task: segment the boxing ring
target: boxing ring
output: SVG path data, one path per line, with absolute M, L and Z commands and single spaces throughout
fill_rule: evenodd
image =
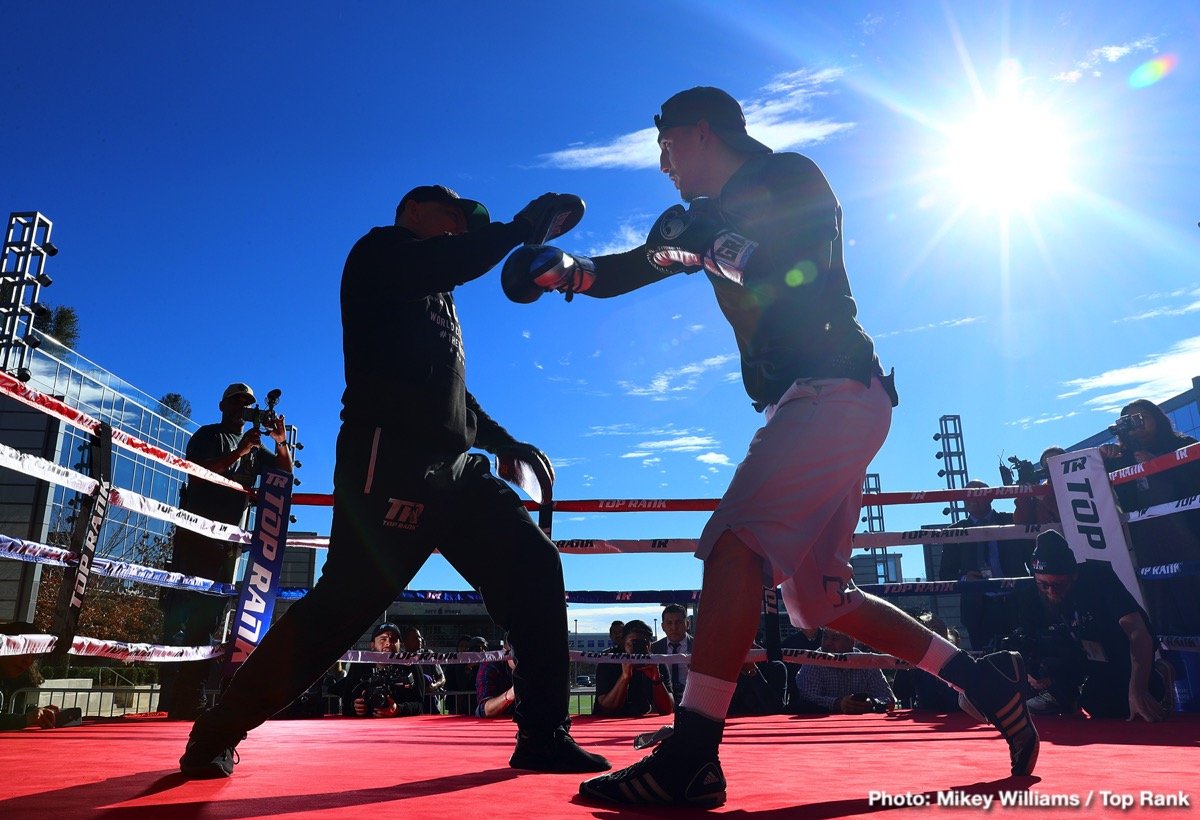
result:
M 88 714 L 82 726 L 6 733 L 0 737 L 0 816 L 244 817 L 286 814 L 321 816 L 486 810 L 493 816 L 617 816 L 576 799 L 577 776 L 532 775 L 507 768 L 513 728 L 509 721 L 435 715 L 389 721 L 330 718 L 268 722 L 238 748 L 245 758 L 230 781 L 190 782 L 175 771 L 190 725 L 146 713 L 109 720 Z M 0 558 L 64 567 L 63 591 L 51 633 L 0 636 L 0 655 L 75 655 L 157 663 L 221 659 L 229 671 L 258 644 L 276 601 L 299 597 L 306 591 L 278 586 L 283 546 L 301 549 L 328 546 L 324 538 L 287 538 L 290 505 L 330 505 L 330 495 L 292 493 L 290 477 L 271 473 L 258 495 L 254 531 L 213 522 L 113 485 L 104 467 L 113 447 L 125 448 L 190 476 L 240 486 L 116 430 L 0 372 L 0 392 L 92 434 L 91 476 L 0 445 L 0 467 L 74 490 L 86 499 L 78 540 L 67 549 L 0 534 Z M 888 715 L 779 715 L 730 719 L 722 754 L 731 796 L 723 809 L 783 817 L 837 817 L 903 808 L 949 816 L 1055 807 L 1098 813 L 1145 809 L 1167 817 L 1200 797 L 1200 715 L 1179 712 L 1163 724 L 1039 717 L 1043 749 L 1036 777 L 1007 778 L 1007 751 L 993 730 L 960 714 L 935 716 L 902 710 Z M 1095 451 L 1066 454 L 1051 463 L 1064 534 L 1078 557 L 1103 557 L 1135 593 L 1141 585 L 1200 574 L 1200 560 L 1134 568 L 1127 550 L 1112 550 L 1125 524 L 1197 508 L 1197 496 L 1124 515 L 1113 504 L 1111 485 L 1133 481 L 1200 459 L 1200 444 L 1111 475 L 1099 471 Z M 74 634 L 90 580 L 97 576 L 230 598 L 235 605 L 229 638 L 223 645 L 177 646 L 125 642 Z M 116 506 L 247 548 L 247 571 L 239 584 L 186 576 L 98 555 L 96 547 L 106 511 Z M 856 534 L 855 550 L 932 543 L 1029 540 L 1046 527 L 1011 525 Z M 630 740 L 670 720 L 651 716 L 639 719 L 577 719 L 573 733 L 582 745 L 607 755 L 617 768 L 641 758 Z M 527 503 L 546 529 L 556 513 L 706 512 L 716 500 L 600 499 Z M 1046 494 L 1050 487 L 1019 486 L 868 494 L 863 505 L 901 505 Z M 679 539 L 576 539 L 556 542 L 563 555 L 693 552 L 695 540 Z M 1012 590 L 1030 578 L 863 585 L 884 598 Z M 780 648 L 767 631 L 767 648 L 752 651 L 748 659 L 842 666 L 897 667 L 903 662 L 882 654 L 833 655 Z M 695 603 L 697 590 L 568 590 L 570 603 Z M 376 653 L 348 650 L 346 662 L 457 664 L 501 660 L 504 652 Z M 572 650 L 573 661 L 686 663 L 687 655 L 607 655 Z M 480 600 L 474 592 L 409 589 L 402 598 L 417 601 Z M 1193 663 L 1176 663 L 1176 699 L 1194 703 Z M 1161 646 L 1176 654 L 1200 652 L 1200 635 L 1159 636 Z M 763 590 L 768 614 L 773 590 Z

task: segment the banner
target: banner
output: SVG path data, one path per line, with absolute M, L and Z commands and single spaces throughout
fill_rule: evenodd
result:
M 280 585 L 290 512 L 293 478 L 292 473 L 277 469 L 269 469 L 264 474 L 258 494 L 255 522 L 249 549 L 247 566 L 232 624 L 231 647 L 222 672 L 225 677 L 231 675 L 258 645 L 270 626 L 274 605 Z
M 1115 495 L 1098 448 L 1092 448 L 1051 457 L 1048 461 L 1048 468 L 1062 524 L 1062 532 L 1077 561 L 1093 560 L 1106 562 L 1140 605 L 1145 606 L 1130 553 L 1128 533 L 1121 517 Z
M 63 658 L 69 650 L 75 635 L 99 541 L 109 506 L 109 494 L 112 488 L 112 445 L 111 426 L 102 422 L 97 427 L 91 438 L 88 462 L 92 477 L 98 483 L 93 493 L 81 506 L 71 538 L 72 551 L 78 555 L 78 564 L 69 568 L 64 574 L 59 593 L 52 632 L 58 640 L 52 659 L 57 660 Z

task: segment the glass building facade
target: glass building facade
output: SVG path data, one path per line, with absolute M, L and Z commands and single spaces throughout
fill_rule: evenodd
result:
M 57 342 L 53 337 L 41 335 L 41 345 L 30 353 L 31 387 L 147 443 L 180 457 L 198 425 L 110 372 Z M 53 486 L 9 470 L 0 470 L 0 532 L 11 536 L 66 548 L 78 506 L 77 493 L 64 487 Z M 9 397 L 0 397 L 0 442 L 85 474 L 84 460 L 90 434 Z M 111 507 L 96 551 L 105 557 L 162 567 L 169 547 L 172 525 L 116 507 Z M 176 506 L 185 474 L 125 448 L 113 446 L 113 478 L 115 486 Z M 41 568 L 37 565 L 0 559 L 0 618 L 31 620 Z

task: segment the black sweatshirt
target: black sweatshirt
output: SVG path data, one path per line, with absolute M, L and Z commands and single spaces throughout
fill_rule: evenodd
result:
M 465 386 L 465 360 L 460 330 L 451 293 L 453 288 L 482 276 L 502 260 L 509 250 L 526 239 L 531 229 L 523 220 L 510 223 L 493 223 L 469 234 L 440 236 L 422 240 L 404 227 L 376 227 L 354 245 L 346 261 L 341 282 L 341 305 L 346 386 L 341 419 L 348 423 L 396 429 L 411 437 L 415 450 L 445 454 L 462 453 L 474 446 L 490 449 L 514 439 L 482 410 Z

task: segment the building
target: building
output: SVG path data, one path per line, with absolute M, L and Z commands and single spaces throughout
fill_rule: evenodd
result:
M 105 369 L 57 342 L 54 338 L 34 330 L 41 344 L 29 352 L 27 366 L 31 375 L 28 385 L 128 434 L 180 457 L 198 425 Z M 10 470 L 0 470 L 0 532 L 29 541 L 67 547 L 78 503 L 76 491 L 43 482 Z M 15 400 L 0 395 L 0 443 L 78 471 L 90 437 L 86 432 Z M 171 535 L 170 524 L 112 506 L 99 540 L 98 555 L 137 563 L 162 566 Z M 113 475 L 116 486 L 176 506 L 185 475 L 145 456 L 120 447 L 113 447 Z M 0 559 L 0 619 L 32 620 L 42 572 L 42 565 Z M 153 587 L 146 587 L 148 594 L 157 594 Z

